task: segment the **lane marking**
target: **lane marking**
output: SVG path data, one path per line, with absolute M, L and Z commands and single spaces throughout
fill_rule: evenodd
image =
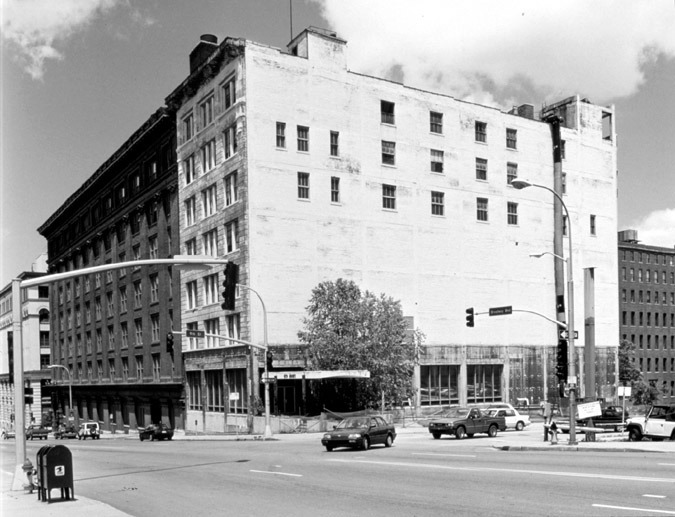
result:
M 610 509 L 617 510 L 621 510 L 634 512 L 636 511 L 648 513 L 655 513 L 669 515 L 675 515 L 675 511 L 660 510 L 643 508 L 627 507 L 616 506 L 597 504 L 592 504 L 593 507 Z
M 544 471 L 524 469 L 510 469 L 483 467 L 463 467 L 402 462 L 389 462 L 366 460 L 326 459 L 330 462 L 359 463 L 377 465 L 421 468 L 460 471 L 485 472 L 506 473 L 519 473 L 543 475 L 562 477 L 589 478 L 594 479 L 598 478 L 621 481 L 636 481 L 649 482 L 670 483 L 675 484 L 675 478 L 659 478 L 632 476 L 623 476 L 615 475 L 583 473 L 548 471 Z
M 452 457 L 462 457 L 473 458 L 477 457 L 476 455 L 458 454 L 433 453 L 412 453 L 413 456 L 431 456 Z
M 666 496 L 662 495 L 647 494 L 643 494 L 643 497 L 658 498 L 666 498 Z
M 675 463 L 657 463 L 657 465 L 662 466 L 675 466 Z
M 250 472 L 256 473 L 269 474 L 285 476 L 294 477 L 303 477 L 303 476 L 299 474 L 287 473 L 275 471 L 268 471 L 254 470 L 250 470 Z

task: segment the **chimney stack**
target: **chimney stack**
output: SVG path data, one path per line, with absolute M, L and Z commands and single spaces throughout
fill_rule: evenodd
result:
M 201 35 L 199 44 L 194 48 L 189 57 L 190 61 L 190 75 L 209 58 L 218 46 L 218 40 L 217 36 L 210 34 Z

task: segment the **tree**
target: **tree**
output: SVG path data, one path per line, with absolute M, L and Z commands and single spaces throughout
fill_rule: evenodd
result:
M 619 347 L 619 378 L 623 385 L 629 385 L 631 388 L 631 400 L 636 404 L 651 404 L 657 401 L 659 397 L 659 393 L 656 387 L 644 381 L 642 373 L 636 365 L 636 348 L 635 344 L 627 340 L 621 340 Z
M 383 397 L 387 403 L 398 405 L 412 395 L 412 380 L 414 353 L 413 343 L 406 343 L 406 323 L 403 317 L 400 302 L 382 294 L 377 296 L 367 291 L 363 293 L 353 281 L 339 279 L 334 282 L 323 282 L 313 289 L 307 314 L 303 321 L 304 329 L 298 333 L 300 341 L 308 345 L 308 352 L 312 367 L 327 370 L 369 370 L 370 379 L 344 379 L 323 383 L 322 392 L 323 404 L 332 404 L 331 410 L 348 411 L 381 406 Z

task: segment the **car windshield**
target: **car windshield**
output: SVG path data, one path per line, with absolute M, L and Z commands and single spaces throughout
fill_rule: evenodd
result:
M 366 417 L 360 418 L 347 418 L 343 420 L 338 424 L 336 428 L 340 429 L 361 428 L 369 426 L 370 419 Z
M 464 408 L 452 408 L 443 414 L 443 417 L 450 418 L 465 418 L 468 414 L 468 409 Z

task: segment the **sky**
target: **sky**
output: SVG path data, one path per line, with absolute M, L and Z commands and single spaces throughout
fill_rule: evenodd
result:
M 293 36 L 310 25 L 331 29 L 348 42 L 348 67 L 356 72 L 399 80 L 405 84 L 508 110 L 515 105 L 531 102 L 536 108 L 578 94 L 599 105 L 615 105 L 618 153 L 618 229 L 636 229 L 643 244 L 675 247 L 675 0 L 417 0 L 50 0 L 0 0 L 1 33 L 0 94 L 0 288 L 22 271 L 29 270 L 36 257 L 46 250 L 46 241 L 36 231 L 163 103 L 166 96 L 188 76 L 189 55 L 202 34 L 241 37 L 283 49 Z

